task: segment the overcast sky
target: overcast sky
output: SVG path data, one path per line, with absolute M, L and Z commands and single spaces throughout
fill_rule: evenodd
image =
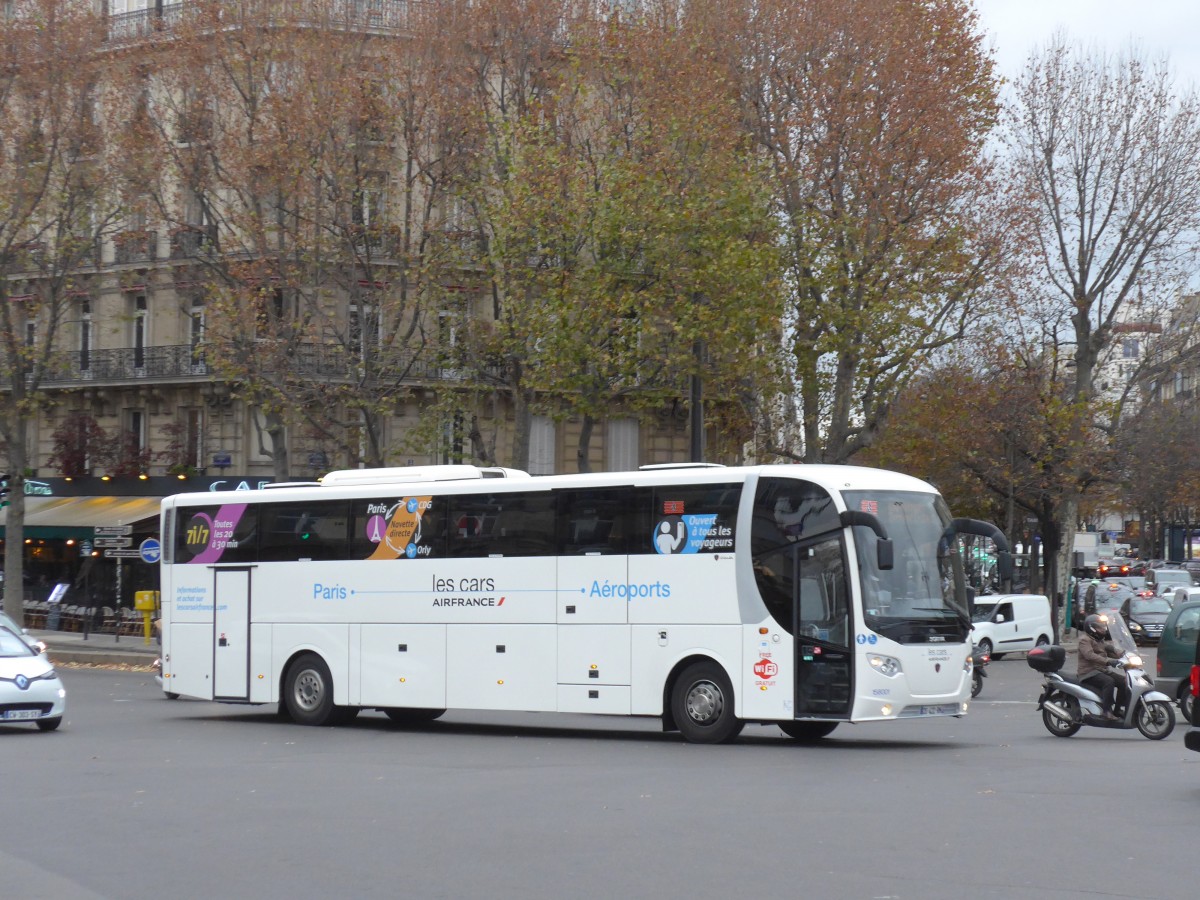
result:
M 1153 57 L 1166 52 L 1178 80 L 1200 88 L 1200 0 L 974 0 L 983 30 L 992 37 L 1001 74 L 1011 77 L 1019 72 L 1029 51 L 1045 42 L 1061 26 L 1072 41 L 1094 44 L 1113 52 L 1127 49 L 1132 39 L 1137 42 L 1145 55 Z

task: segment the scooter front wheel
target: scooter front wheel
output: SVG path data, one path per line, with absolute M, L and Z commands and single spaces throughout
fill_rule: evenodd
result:
M 1173 731 L 1175 724 L 1174 710 L 1169 702 L 1164 700 L 1156 700 L 1141 704 L 1137 714 L 1136 725 L 1143 736 L 1151 740 L 1160 740 L 1169 736 Z
M 1053 703 L 1067 712 L 1070 716 L 1070 721 L 1064 720 L 1049 709 L 1043 707 L 1042 716 L 1044 725 L 1051 734 L 1061 737 L 1070 737 L 1077 733 L 1082 726 L 1082 717 L 1078 701 L 1075 697 L 1068 694 L 1056 693 L 1045 702 Z

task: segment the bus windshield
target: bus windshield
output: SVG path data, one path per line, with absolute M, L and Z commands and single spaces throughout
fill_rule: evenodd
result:
M 862 583 L 864 624 L 873 631 L 902 643 L 924 643 L 930 641 L 964 641 L 970 626 L 962 562 L 955 541 L 946 538 L 952 517 L 944 501 L 938 495 L 912 492 L 843 491 L 847 509 L 865 511 L 879 518 L 894 546 L 894 568 L 880 571 L 877 564 L 876 544 L 868 528 L 856 528 L 857 562 Z

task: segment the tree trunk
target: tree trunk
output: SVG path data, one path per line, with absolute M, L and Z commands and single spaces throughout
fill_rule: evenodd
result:
M 579 473 L 587 473 L 591 472 L 589 455 L 590 451 L 590 442 L 595 426 L 595 420 L 591 415 L 585 414 L 583 420 L 578 441 L 577 452 L 577 469 Z
M 19 417 L 15 430 L 19 435 L 9 445 L 8 505 L 5 511 L 4 592 L 3 606 L 4 612 L 19 624 L 24 624 L 24 522 L 26 505 L 24 487 L 24 473 L 27 462 L 24 449 L 26 445 L 26 419 Z

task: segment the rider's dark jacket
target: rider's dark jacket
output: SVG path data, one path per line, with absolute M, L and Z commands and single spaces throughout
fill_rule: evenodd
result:
M 1108 660 L 1121 657 L 1121 653 L 1112 642 L 1099 640 L 1085 631 L 1080 637 L 1078 643 L 1078 667 L 1077 680 L 1081 681 L 1097 671 L 1105 671 L 1108 667 Z

